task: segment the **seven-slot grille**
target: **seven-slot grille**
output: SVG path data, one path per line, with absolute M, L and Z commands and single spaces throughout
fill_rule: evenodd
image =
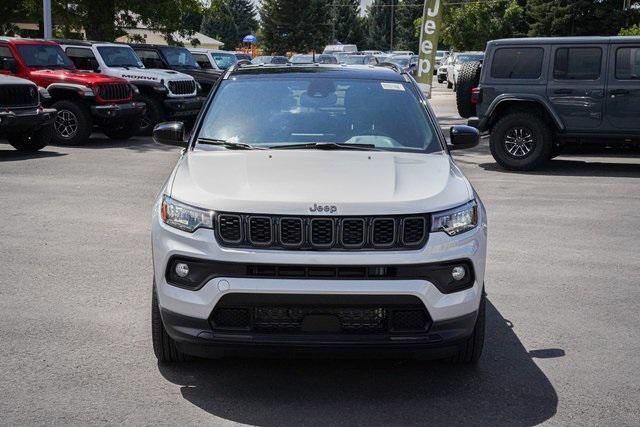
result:
M 262 215 L 219 213 L 216 217 L 216 237 L 222 246 L 271 248 L 275 249 L 330 250 L 415 249 L 424 246 L 428 237 L 429 215 L 388 216 L 380 217 L 301 217 Z
M 35 85 L 24 84 L 22 85 L 0 85 L 0 107 L 18 107 L 37 106 L 39 103 L 38 91 Z
M 131 87 L 126 83 L 117 83 L 115 84 L 108 84 L 100 85 L 96 87 L 97 94 L 101 99 L 106 100 L 119 100 L 126 99 L 130 98 L 131 94 Z
M 178 95 L 192 94 L 196 90 L 195 81 L 191 80 L 184 80 L 182 81 L 169 81 L 169 88 L 172 93 Z

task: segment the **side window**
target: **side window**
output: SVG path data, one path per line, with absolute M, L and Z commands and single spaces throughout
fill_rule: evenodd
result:
M 544 53 L 544 48 L 522 48 L 516 47 L 514 48 L 499 48 L 494 53 L 491 68 L 491 77 L 499 79 L 536 79 L 541 76 Z
M 640 80 L 640 46 L 618 48 L 616 52 L 615 78 L 619 80 Z
M 209 60 L 208 59 L 206 54 L 193 53 L 193 55 L 196 61 L 201 68 L 206 69 L 211 69 L 213 68 Z
M 138 56 L 141 60 L 146 68 L 165 68 L 163 63 L 157 51 L 145 49 L 134 49 Z
M 13 56 L 10 50 L 7 46 L 0 46 L 0 70 L 4 70 L 9 71 L 10 65 L 10 63 L 15 63 L 14 57 Z
M 64 51 L 67 55 L 72 61 L 76 67 L 81 70 L 96 70 L 99 68 L 99 64 L 91 50 L 87 48 L 81 48 L 69 47 Z
M 597 80 L 601 75 L 602 49 L 595 47 L 581 47 L 579 48 L 561 48 L 557 49 L 555 57 L 553 75 L 554 79 L 561 80 Z

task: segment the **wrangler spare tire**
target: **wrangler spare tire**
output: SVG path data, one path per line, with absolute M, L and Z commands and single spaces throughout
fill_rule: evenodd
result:
M 460 116 L 464 118 L 468 118 L 476 115 L 476 105 L 471 103 L 472 89 L 478 86 L 480 77 L 481 63 L 477 61 L 469 62 L 463 63 L 458 75 L 458 79 L 456 83 L 456 97 L 457 109 Z

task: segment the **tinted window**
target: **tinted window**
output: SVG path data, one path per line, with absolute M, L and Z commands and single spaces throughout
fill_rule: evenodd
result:
M 177 47 L 163 47 L 161 49 L 164 56 L 166 60 L 170 65 L 178 67 L 195 68 L 200 68 L 190 51 L 185 48 Z
M 495 51 L 491 68 L 491 75 L 493 78 L 514 79 L 535 79 L 539 78 L 541 74 L 544 50 L 541 48 L 500 48 Z
M 9 48 L 5 46 L 0 46 L 0 70 L 10 68 L 8 64 L 6 65 L 5 66 L 5 61 L 13 59 L 13 56 Z
M 141 50 L 135 49 L 136 53 L 143 63 L 145 67 L 150 68 L 164 68 L 164 65 L 157 51 L 153 50 L 145 49 L 139 49 Z
M 368 57 L 360 55 L 359 56 L 353 55 L 355 56 L 348 56 L 344 58 L 343 62 L 346 64 L 352 64 L 350 65 L 357 64 L 363 64 L 368 63 Z
M 27 66 L 33 68 L 66 68 L 73 69 L 74 65 L 64 53 L 61 47 L 57 45 L 41 44 L 19 44 L 17 49 Z
M 276 56 L 276 57 L 271 58 L 271 64 L 286 64 L 288 63 L 288 59 L 285 57 L 280 56 Z
M 640 47 L 626 47 L 617 49 L 616 54 L 616 68 L 615 73 L 616 79 L 625 80 L 636 80 L 640 79 Z
M 433 152 L 443 150 L 435 134 L 439 131 L 433 127 L 410 83 L 357 79 L 334 79 L 325 77 L 277 78 L 262 75 L 257 78 L 241 78 L 223 81 L 204 119 L 200 137 L 242 142 L 259 145 L 269 145 L 326 142 L 372 144 L 381 149 L 394 150 L 415 150 Z
M 105 64 L 110 67 L 142 67 L 142 62 L 131 48 L 123 46 L 104 46 L 97 48 Z
M 206 69 L 212 69 L 213 67 L 208 59 L 206 54 L 197 53 L 193 53 L 194 58 L 201 68 Z
M 98 63 L 93 53 L 90 49 L 86 48 L 76 48 L 70 47 L 65 50 L 65 52 L 72 61 L 76 67 L 81 70 L 93 70 L 98 68 Z
M 227 70 L 231 66 L 237 61 L 235 55 L 226 53 L 213 53 L 212 56 L 215 62 L 219 69 L 223 70 Z
M 556 51 L 553 75 L 555 79 L 566 80 L 595 80 L 599 78 L 601 69 L 601 62 L 602 52 L 600 48 L 589 48 L 561 48 Z

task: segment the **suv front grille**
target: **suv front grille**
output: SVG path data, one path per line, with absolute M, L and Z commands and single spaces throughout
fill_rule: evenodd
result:
M 120 100 L 127 99 L 131 97 L 131 88 L 129 84 L 123 83 L 118 83 L 116 84 L 110 84 L 98 85 L 96 88 L 96 92 L 99 97 L 104 100 Z
M 425 246 L 428 237 L 429 215 L 390 216 L 380 217 L 299 217 L 264 215 L 219 213 L 216 217 L 216 238 L 222 246 L 249 247 L 256 247 L 276 249 L 323 250 L 371 250 L 394 249 L 416 249 Z
M 38 91 L 35 85 L 27 84 L 20 85 L 0 85 L 0 107 L 18 107 L 37 106 L 39 103 L 39 98 Z
M 172 93 L 177 95 L 181 95 L 192 94 L 196 89 L 195 80 L 188 81 L 187 79 L 183 81 L 169 81 L 169 88 Z
M 210 320 L 213 328 L 218 331 L 224 330 L 249 331 L 257 333 L 296 334 L 304 333 L 357 335 L 378 334 L 387 334 L 397 332 L 426 332 L 432 322 L 424 306 L 417 298 L 408 296 L 382 296 L 378 297 L 345 295 L 280 295 L 228 294 L 221 299 L 212 313 Z

